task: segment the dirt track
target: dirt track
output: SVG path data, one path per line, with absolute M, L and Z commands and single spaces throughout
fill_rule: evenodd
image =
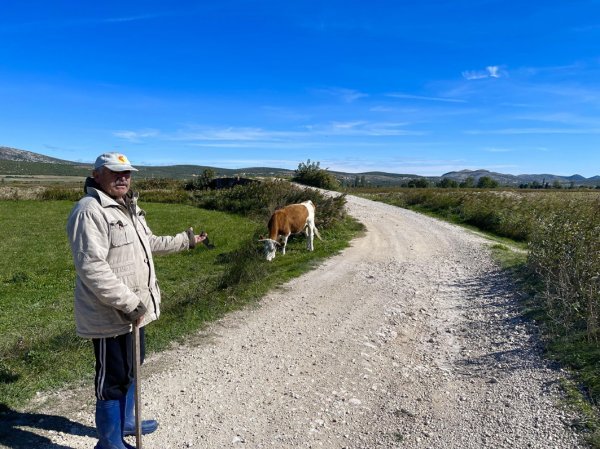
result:
M 514 448 L 584 448 L 568 425 L 573 419 L 556 406 L 560 398 L 557 382 L 562 373 L 542 362 L 537 341 L 529 325 L 519 320 L 510 283 L 491 261 L 484 240 L 457 227 L 390 206 L 349 196 L 348 211 L 368 226 L 368 231 L 346 251 L 266 297 L 258 307 L 234 313 L 210 327 L 191 344 L 151 358 L 144 367 L 144 415 L 158 418 L 160 430 L 144 438 L 145 449 L 208 448 Z M 75 423 L 71 432 L 36 431 L 54 442 L 43 447 L 81 449 L 94 447 L 91 390 L 68 400 L 80 409 L 67 417 Z

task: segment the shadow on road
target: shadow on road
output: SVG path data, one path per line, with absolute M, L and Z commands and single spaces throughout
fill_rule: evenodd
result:
M 70 420 L 65 417 L 38 413 L 21 413 L 13 410 L 4 404 L 0 404 L 0 447 L 11 449 L 31 449 L 35 448 L 56 449 L 74 449 L 72 447 L 53 443 L 49 438 L 37 434 L 34 430 L 36 429 L 59 432 L 84 436 L 97 437 L 96 429 Z

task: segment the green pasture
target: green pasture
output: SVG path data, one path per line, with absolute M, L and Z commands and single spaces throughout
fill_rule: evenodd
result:
M 66 219 L 73 205 L 73 201 L 0 201 L 0 292 L 0 404 L 10 407 L 21 407 L 38 392 L 92 380 L 94 363 L 91 342 L 75 336 L 73 312 L 73 292 L 75 276 L 65 229 Z M 256 238 L 266 225 L 239 215 L 178 204 L 141 203 L 153 232 L 158 235 L 172 235 L 190 226 L 207 232 L 216 249 L 209 250 L 202 245 L 194 250 L 155 258 L 157 275 L 163 294 L 160 319 L 147 328 L 149 352 L 164 349 L 172 342 L 200 328 L 203 324 L 247 303 L 258 299 L 270 288 L 313 267 L 318 261 L 341 250 L 361 228 L 352 220 L 346 219 L 322 231 L 324 241 L 318 243 L 314 252 L 306 252 L 303 239 L 291 239 L 286 257 L 279 256 L 271 263 L 264 261 Z

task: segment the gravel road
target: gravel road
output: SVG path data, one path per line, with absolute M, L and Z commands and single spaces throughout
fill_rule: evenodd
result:
M 348 212 L 367 226 L 367 233 L 344 252 L 266 296 L 259 305 L 227 316 L 190 340 L 188 344 L 149 358 L 143 369 L 143 416 L 158 418 L 160 429 L 142 440 L 145 449 L 212 448 L 323 448 L 327 449 L 424 448 L 586 448 L 570 426 L 575 418 L 560 408 L 561 393 L 557 383 L 565 374 L 542 359 L 534 327 L 518 318 L 517 295 L 506 276 L 492 263 L 485 240 L 458 227 L 398 208 L 348 196 Z M 50 440 L 47 449 L 81 449 L 94 447 L 92 393 L 90 387 L 71 393 L 53 413 L 63 415 L 74 424 L 69 432 L 32 430 Z

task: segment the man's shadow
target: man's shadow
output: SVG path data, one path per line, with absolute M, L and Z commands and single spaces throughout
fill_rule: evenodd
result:
M 35 413 L 22 413 L 14 411 L 4 404 L 0 404 L 0 446 L 12 449 L 30 449 L 43 447 L 49 449 L 73 449 L 73 448 L 59 444 L 54 443 L 48 438 L 26 429 L 28 428 L 48 430 L 65 433 L 84 436 L 97 437 L 96 429 L 70 420 L 65 417 Z

